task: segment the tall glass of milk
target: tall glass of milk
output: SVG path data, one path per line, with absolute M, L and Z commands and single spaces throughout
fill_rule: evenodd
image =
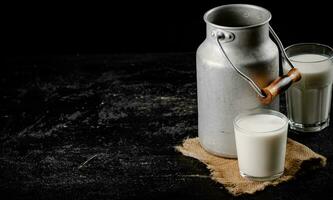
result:
M 290 127 L 291 129 L 303 132 L 314 132 L 322 130 L 329 125 L 329 118 L 331 106 L 331 98 L 333 75 L 333 64 L 332 59 L 333 53 L 333 49 L 326 45 L 311 43 L 303 43 L 299 44 L 296 44 L 286 48 L 286 52 L 291 62 L 302 74 L 302 79 L 288 89 L 286 93 L 287 107 L 287 114 L 290 121 Z M 285 72 L 289 70 L 289 66 L 284 62 L 283 69 Z
M 234 128 L 239 168 L 241 176 L 250 180 L 261 181 L 266 181 L 275 179 L 279 177 L 283 174 L 284 170 L 286 148 L 288 127 L 288 118 L 281 113 L 276 111 L 264 109 L 256 109 L 242 113 L 237 116 L 234 121 Z

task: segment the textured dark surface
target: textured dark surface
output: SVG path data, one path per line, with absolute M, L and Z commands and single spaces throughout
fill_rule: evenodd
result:
M 316 134 L 298 135 L 290 131 L 290 137 L 307 145 L 328 158 L 327 167 L 298 175 L 296 179 L 253 195 L 234 197 L 209 178 L 209 171 L 197 160 L 183 156 L 174 150 L 174 146 L 181 143 L 184 138 L 197 136 L 197 123 L 195 57 L 193 53 L 167 54 L 71 56 L 26 57 L 8 58 L 1 67 L 0 82 L 0 139 L 1 143 L 0 166 L 0 195 L 15 199 L 131 199 L 135 198 L 156 199 L 278 199 L 315 199 L 319 196 L 333 197 L 333 166 L 330 162 L 333 158 L 333 127 Z M 91 156 L 95 157 L 83 165 Z

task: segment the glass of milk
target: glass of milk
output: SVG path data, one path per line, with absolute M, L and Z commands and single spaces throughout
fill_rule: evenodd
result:
M 286 93 L 287 107 L 287 116 L 288 116 L 291 129 L 303 132 L 314 132 L 322 130 L 329 125 L 329 118 L 331 106 L 331 98 L 333 75 L 333 64 L 332 59 L 333 53 L 333 49 L 326 45 L 311 43 L 302 43 L 300 44 L 296 44 L 286 48 L 286 52 L 291 62 L 302 74 L 302 79 L 288 89 Z M 283 69 L 285 73 L 291 68 L 285 63 L 283 63 Z
M 234 121 L 234 127 L 238 160 L 238 163 L 241 176 L 250 180 L 259 181 L 267 181 L 275 179 L 281 176 L 284 172 L 284 168 L 286 148 L 288 127 L 288 120 L 286 116 L 279 112 L 265 109 L 255 109 L 239 114 Z

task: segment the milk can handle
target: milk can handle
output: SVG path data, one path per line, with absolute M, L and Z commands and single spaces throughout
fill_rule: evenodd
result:
M 277 78 L 264 88 L 260 89 L 260 87 L 250 78 L 242 72 L 236 67 L 235 67 L 222 46 L 220 40 L 224 40 L 226 42 L 232 41 L 234 39 L 234 35 L 231 33 L 226 32 L 226 33 L 220 31 L 216 32 L 213 32 L 213 36 L 215 36 L 221 51 L 227 59 L 230 64 L 235 71 L 252 86 L 255 91 L 259 96 L 262 104 L 270 104 L 276 96 L 288 89 L 293 83 L 298 81 L 301 79 L 301 75 L 297 68 L 294 67 L 288 57 L 280 40 L 276 34 L 271 26 L 269 26 L 269 30 L 277 44 L 282 56 L 290 67 L 291 69 L 287 74 Z

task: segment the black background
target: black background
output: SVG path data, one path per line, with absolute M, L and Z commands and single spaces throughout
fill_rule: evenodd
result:
M 208 177 L 210 172 L 205 165 L 196 160 L 182 156 L 174 150 L 174 145 L 179 145 L 184 138 L 197 136 L 197 116 L 195 58 L 194 52 L 205 37 L 204 13 L 211 8 L 224 4 L 235 3 L 249 3 L 265 7 L 272 12 L 273 17 L 271 23 L 285 46 L 299 42 L 317 42 L 332 45 L 332 8 L 324 1 L 223 1 L 127 1 L 89 2 L 68 0 L 67 2 L 54 1 L 34 2 L 14 2 L 1 6 L 1 47 L 8 61 L 0 65 L 0 154 L 0 194 L 7 199 L 135 199 L 229 199 L 237 199 L 210 179 L 192 176 L 198 174 Z M 290 131 L 289 136 L 328 158 L 327 167 L 299 176 L 294 180 L 276 187 L 270 187 L 255 195 L 242 195 L 238 199 L 315 199 L 332 196 L 333 129 L 332 125 L 318 134 L 303 135 Z M 80 165 L 94 154 L 99 155 L 80 170 Z M 281 104 L 281 111 L 285 113 L 285 105 Z M 163 53 L 149 55 L 140 53 Z
M 285 46 L 298 42 L 317 42 L 332 45 L 331 14 L 332 10 L 328 4 L 323 1 L 242 1 L 221 0 L 217 1 L 178 1 L 110 1 L 101 3 L 80 1 L 63 2 L 55 1 L 28 3 L 17 2 L 4 6 L 4 18 L 2 28 L 4 34 L 2 47 L 7 55 L 72 54 L 125 53 L 170 52 L 194 52 L 205 36 L 205 25 L 203 19 L 203 14 L 212 7 L 232 3 L 247 3 L 262 6 L 271 11 L 273 16 L 271 24 L 280 37 Z

